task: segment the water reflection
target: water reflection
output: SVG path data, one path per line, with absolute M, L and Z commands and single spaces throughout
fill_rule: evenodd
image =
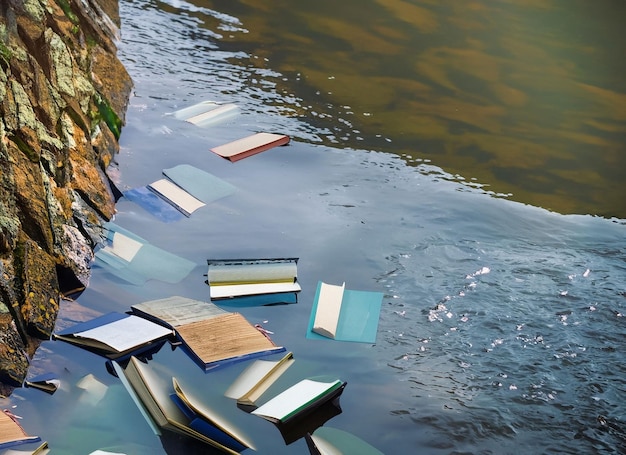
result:
M 264 79 L 275 81 L 278 98 L 263 101 L 330 131 L 320 139 L 341 146 L 381 150 L 431 161 L 452 174 L 483 183 L 498 194 L 563 213 L 585 213 L 626 218 L 626 187 L 622 176 L 626 170 L 626 81 L 622 76 L 626 70 L 624 30 L 618 18 L 626 14 L 625 3 L 606 0 L 592 5 L 584 1 L 546 0 L 523 2 L 477 0 L 465 2 L 421 0 L 320 1 L 311 3 L 241 1 L 224 3 L 207 0 L 192 0 L 192 4 L 221 11 L 241 21 L 227 28 L 190 9 L 186 14 L 198 16 L 201 26 L 221 35 L 219 47 L 247 52 L 251 59 L 230 59 L 231 63 L 267 68 L 280 72 Z

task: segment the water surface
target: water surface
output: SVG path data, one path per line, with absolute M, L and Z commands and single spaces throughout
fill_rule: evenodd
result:
M 371 79 L 354 76 L 339 101 L 326 93 L 370 51 L 402 40 L 404 21 L 424 35 L 423 53 L 445 38 L 442 23 L 495 10 L 521 21 L 534 10 L 551 17 L 538 1 L 516 11 L 511 2 L 468 3 L 466 14 L 434 3 L 372 2 L 351 10 L 350 20 L 336 19 L 346 3 L 306 10 L 307 5 L 264 9 L 263 3 L 230 2 L 219 7 L 208 2 L 134 0 L 121 2 L 124 34 L 119 53 L 136 83 L 118 160 L 108 173 L 124 191 L 160 179 L 162 169 L 188 163 L 236 185 L 237 193 L 196 211 L 188 220 L 163 224 L 128 200 L 119 200 L 115 222 L 159 247 L 197 263 L 193 272 L 178 285 L 152 281 L 142 286 L 129 285 L 94 266 L 91 285 L 76 302 L 63 302 L 59 326 L 109 310 L 126 311 L 133 303 L 175 295 L 207 300 L 206 258 L 300 256 L 298 271 L 302 290 L 298 304 L 240 309 L 245 317 L 273 332 L 273 340 L 293 351 L 296 361 L 285 380 L 323 374 L 336 375 L 349 383 L 341 399 L 343 412 L 327 424 L 353 433 L 386 453 L 520 453 L 618 453 L 626 450 L 625 377 L 626 229 L 622 220 L 550 212 L 546 203 L 524 204 L 517 191 L 509 198 L 493 197 L 496 181 L 469 166 L 450 167 L 428 144 L 455 149 L 466 140 L 488 147 L 483 131 L 450 132 L 455 117 L 464 125 L 475 122 L 481 130 L 493 126 L 491 137 L 508 137 L 513 148 L 525 136 L 514 121 L 484 114 L 453 114 L 451 98 L 465 97 L 466 107 L 482 106 L 485 94 L 472 98 L 458 75 L 472 67 L 454 48 L 439 56 L 446 74 L 423 76 L 424 92 L 405 85 L 406 103 L 426 103 L 440 114 L 417 115 L 432 126 L 405 130 L 419 139 L 411 152 L 399 147 L 407 110 L 398 109 L 394 117 L 382 122 L 381 100 L 402 84 L 373 84 Z M 32 363 L 32 372 L 53 371 L 63 380 L 62 388 L 53 397 L 31 389 L 18 389 L 4 405 L 20 415 L 27 430 L 49 441 L 54 453 L 89 453 L 98 448 L 127 453 L 197 453 L 180 440 L 155 438 L 117 379 L 107 373 L 102 359 L 68 344 L 45 341 Z M 377 340 L 375 345 L 306 340 L 305 334 L 317 280 L 385 293 Z M 286 446 L 272 424 L 241 412 L 219 396 L 243 366 L 204 375 L 182 352 L 165 347 L 152 360 L 205 392 L 218 409 L 244 426 L 262 454 L 307 454 L 303 440 Z M 230 164 L 207 149 L 257 131 L 283 132 L 295 138 L 291 144 Z M 177 120 L 168 113 L 206 98 L 238 103 L 242 114 L 228 122 L 205 130 Z M 353 32 L 305 41 L 311 52 L 292 53 L 290 47 L 298 38 L 278 40 L 276 28 L 262 23 L 292 14 L 282 33 L 300 29 L 298 17 L 322 37 L 347 28 Z M 379 49 L 369 60 L 381 71 L 400 73 L 394 81 L 411 79 L 398 60 L 381 61 Z M 315 47 L 322 46 L 347 64 L 326 69 Z M 569 127 L 563 121 L 545 126 L 561 135 L 554 148 L 565 151 Z M 105 385 L 101 396 L 76 384 L 89 373 Z M 349 37 L 364 50 L 361 58 L 341 50 L 341 38 Z M 531 104 L 540 102 L 527 93 L 541 88 L 529 81 L 517 96 Z M 504 34 L 512 32 L 520 22 L 491 20 Z M 544 144 L 535 125 L 525 140 Z M 615 141 L 621 127 L 620 122 L 603 140 Z M 502 152 L 516 168 L 521 158 Z M 551 53 L 547 40 L 533 47 Z M 609 78 L 602 81 L 606 90 L 617 90 Z M 327 18 L 316 27 L 311 26 L 325 10 Z M 587 160 L 595 165 L 607 154 Z

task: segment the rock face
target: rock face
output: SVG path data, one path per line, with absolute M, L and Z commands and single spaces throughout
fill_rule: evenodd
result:
M 1 394 L 24 382 L 29 359 L 41 340 L 49 338 L 53 329 L 61 296 L 87 286 L 94 245 L 100 237 L 100 224 L 113 216 L 115 208 L 112 186 L 104 171 L 118 150 L 118 140 L 133 83 L 115 54 L 119 23 L 117 0 L 1 0 L 0 5 L 0 370 Z

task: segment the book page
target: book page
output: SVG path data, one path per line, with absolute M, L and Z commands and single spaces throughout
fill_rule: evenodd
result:
M 185 344 L 206 364 L 218 361 L 225 360 L 260 352 L 277 349 L 270 339 L 269 339 L 258 330 L 239 313 L 228 313 L 206 320 L 188 324 L 177 329 Z
M 272 143 L 288 137 L 283 135 L 268 133 L 258 133 L 220 146 L 215 147 L 211 149 L 214 153 L 224 157 L 232 157 L 238 154 L 254 149 L 268 145 Z
M 103 247 L 102 250 L 108 253 L 118 257 L 128 262 L 131 262 L 143 245 L 142 243 L 118 232 L 114 232 L 111 244 Z
M 331 285 L 321 282 L 321 285 L 317 305 L 315 319 L 313 325 L 313 331 L 321 335 L 331 338 L 335 338 L 337 328 L 340 314 L 345 284 L 339 286 L 335 285 Z
M 295 261 L 268 261 L 258 260 L 227 263 L 223 262 L 213 262 L 209 261 L 208 272 L 208 280 L 210 285 L 243 284 L 278 282 L 284 282 L 293 283 L 297 276 L 297 265 Z
M 254 284 L 232 285 L 210 285 L 210 295 L 211 299 L 216 299 L 241 296 L 291 292 L 298 292 L 302 289 L 298 282 L 292 283 L 266 283 Z
M 177 327 L 228 313 L 216 305 L 209 302 L 205 302 L 177 296 L 144 302 L 130 306 L 131 308 L 152 316 L 165 322 L 173 327 Z
M 277 420 L 282 420 L 299 410 L 304 409 L 307 405 L 334 388 L 336 385 L 341 383 L 340 379 L 329 383 L 325 382 L 320 382 L 309 379 L 304 379 L 281 393 L 264 404 L 252 412 L 253 414 L 270 417 Z
M 253 402 L 255 398 L 260 396 L 278 377 L 292 365 L 294 361 L 291 351 L 278 361 L 256 360 L 245 369 L 231 385 L 226 391 L 224 395 L 229 398 L 238 399 L 245 397 Z
M 0 443 L 6 443 L 16 441 L 27 440 L 30 438 L 37 439 L 37 437 L 32 437 L 28 436 L 21 426 L 8 415 L 5 411 L 0 411 Z
M 93 339 L 103 343 L 119 352 L 123 352 L 149 342 L 172 334 L 171 330 L 145 319 L 133 315 L 117 320 L 117 321 L 74 334 L 75 337 Z
M 187 214 L 191 214 L 196 210 L 206 205 L 205 204 L 177 185 L 166 179 L 160 179 L 150 184 L 149 188 L 167 201 Z

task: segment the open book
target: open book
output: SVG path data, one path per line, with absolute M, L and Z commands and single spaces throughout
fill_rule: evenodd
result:
M 248 446 L 244 439 L 236 435 L 231 435 L 222 430 L 229 424 L 220 424 L 220 428 L 214 425 L 220 419 L 216 413 L 212 415 L 213 425 L 200 426 L 193 423 L 193 419 L 186 414 L 172 398 L 172 395 L 176 393 L 172 385 L 173 378 L 161 374 L 150 366 L 139 361 L 132 356 L 127 366 L 123 369 L 117 362 L 113 363 L 115 371 L 153 430 L 159 435 L 159 430 L 166 430 L 197 439 L 230 454 L 236 454 Z M 228 445 L 223 443 L 228 440 Z
M 207 261 L 208 265 L 207 282 L 210 287 L 210 295 L 212 300 L 230 299 L 239 299 L 265 295 L 269 297 L 263 300 L 263 303 L 295 303 L 297 299 L 297 293 L 302 290 L 297 280 L 297 264 L 298 258 L 267 258 L 265 259 L 211 259 Z
M 295 418 L 300 417 L 312 412 L 323 404 L 339 397 L 347 384 L 339 379 L 324 377 L 317 377 L 302 380 L 279 394 L 256 409 L 251 413 L 275 423 L 280 423 L 284 424 Z
M 288 144 L 290 140 L 289 136 L 280 134 L 264 133 L 259 133 L 222 145 L 212 148 L 211 151 L 233 162 L 259 153 L 275 147 Z
M 116 312 L 112 312 L 91 320 L 77 324 L 71 327 L 53 334 L 53 339 L 64 341 L 81 347 L 112 359 L 117 359 L 132 354 L 136 354 L 154 348 L 155 344 L 175 335 L 173 330 L 140 317 Z
M 379 318 L 383 295 L 379 292 L 345 290 L 345 283 L 341 286 L 329 284 L 319 281 L 311 313 L 307 335 L 307 338 L 328 338 L 336 340 L 374 343 L 376 339 Z
M 134 313 L 173 328 L 182 342 L 182 346 L 192 359 L 206 371 L 221 366 L 239 361 L 284 351 L 284 347 L 276 346 L 269 337 L 255 327 L 240 314 L 224 311 L 212 303 L 199 301 L 182 297 L 175 296 L 166 299 L 162 299 L 145 302 L 130 306 Z
M 11 416 L 7 411 L 0 411 L 0 451 L 12 447 L 23 444 L 32 443 L 41 441 L 40 437 L 28 435 L 25 431 L 19 424 L 16 419 Z
M 225 396 L 232 398 L 237 400 L 237 405 L 244 408 L 256 406 L 256 402 L 263 394 L 294 362 L 293 354 L 289 352 L 284 357 L 277 361 L 261 360 L 256 360 L 247 367 L 238 377 L 225 392 Z

